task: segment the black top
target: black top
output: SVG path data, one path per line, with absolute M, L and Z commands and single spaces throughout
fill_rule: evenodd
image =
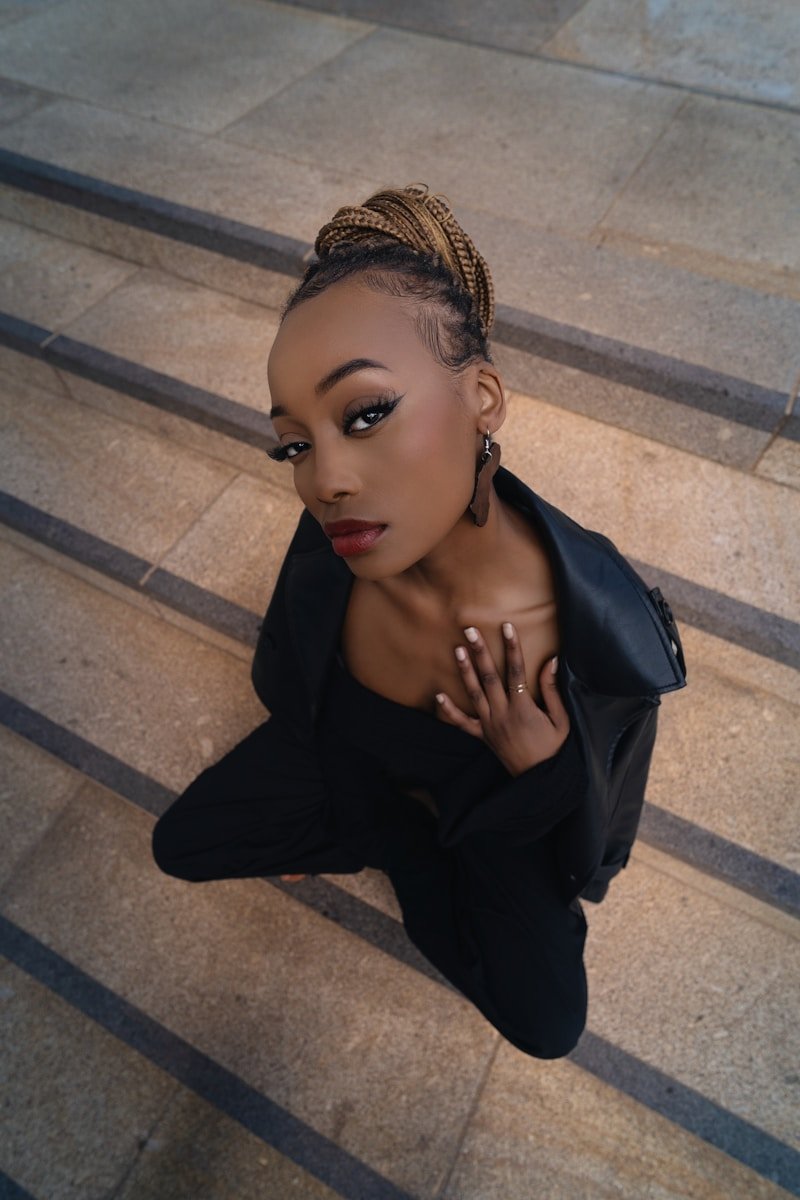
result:
M 339 652 L 330 671 L 321 724 L 329 755 L 341 762 L 347 771 L 373 776 L 372 803 L 355 818 L 357 825 L 381 824 L 386 802 L 413 787 L 427 790 L 438 813 L 440 843 L 446 845 L 457 841 L 466 833 L 479 829 L 511 832 L 523 840 L 527 816 L 537 809 L 537 827 L 541 826 L 542 808 L 552 808 L 551 828 L 577 805 L 586 782 L 585 769 L 573 727 L 557 754 L 513 778 L 485 742 L 416 708 L 403 705 L 369 689 L 350 675 Z

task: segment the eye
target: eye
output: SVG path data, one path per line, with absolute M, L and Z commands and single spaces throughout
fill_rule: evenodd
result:
M 282 462 L 296 458 L 300 454 L 309 448 L 310 443 L 302 442 L 296 442 L 278 446 L 266 451 L 268 457 L 274 461 Z
M 354 413 L 347 416 L 344 422 L 344 429 L 345 433 L 364 431 L 378 424 L 393 411 L 402 397 L 394 396 L 379 399 L 366 405 Z

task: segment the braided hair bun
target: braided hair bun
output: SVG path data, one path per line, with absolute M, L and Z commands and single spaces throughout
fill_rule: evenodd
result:
M 384 189 L 374 194 L 361 205 L 340 208 L 332 219 L 319 231 L 314 248 L 319 260 L 356 243 L 379 245 L 394 241 L 419 254 L 429 256 L 444 266 L 472 300 L 485 337 L 494 321 L 494 288 L 489 268 L 472 241 L 459 224 L 443 197 L 430 194 L 426 185 L 414 184 L 401 189 Z

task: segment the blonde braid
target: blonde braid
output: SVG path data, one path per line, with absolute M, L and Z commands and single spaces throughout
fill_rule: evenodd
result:
M 471 297 L 484 333 L 488 334 L 494 319 L 494 288 L 489 268 L 472 241 L 459 224 L 443 197 L 430 194 L 426 185 L 414 184 L 401 189 L 385 189 L 374 194 L 361 205 L 340 208 L 331 220 L 320 230 L 315 243 L 315 252 L 321 260 L 340 244 L 389 239 L 401 243 L 420 254 L 425 254 L 441 261 L 456 281 Z

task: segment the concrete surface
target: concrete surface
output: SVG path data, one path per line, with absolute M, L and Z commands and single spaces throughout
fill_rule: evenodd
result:
M 537 1192 L 551 1200 L 670 1200 L 689 1196 L 720 1200 L 777 1200 L 786 1193 L 753 1172 L 730 1161 L 652 1113 L 613 1094 L 613 1090 L 566 1061 L 554 1063 L 549 1071 L 530 1072 L 518 1050 L 504 1044 L 498 1051 L 456 1167 L 444 1195 L 447 1200 L 528 1200 Z
M 756 0 L 743 0 L 732 6 L 724 0 L 706 0 L 701 6 L 689 0 L 674 0 L 670 4 L 643 5 L 633 0 L 589 0 L 542 48 L 543 53 L 575 62 L 580 62 L 769 103 L 798 107 L 800 103 L 800 14 L 796 6 L 789 4 L 760 5 Z
M 205 133 L 213 133 L 370 31 L 367 25 L 336 18 L 313 18 L 278 5 L 251 4 L 240 0 L 200 0 L 189 6 L 181 0 L 138 0 L 135 5 L 103 0 L 65 0 L 6 30 L 0 55 L 0 71 L 18 81 L 97 102 L 109 108 L 121 107 L 147 118 L 170 122 Z M 49 45 L 48 55 L 41 55 L 41 44 Z
M 258 613 L 263 611 L 302 509 L 298 498 L 271 486 L 267 468 L 263 480 L 239 475 L 185 535 L 179 539 L 161 562 L 162 566 L 178 575 Z
M 4 841 L 0 877 L 4 879 L 25 856 L 82 784 L 80 775 L 55 759 L 37 750 L 26 740 L 4 728 L 0 732 L 0 760 L 2 764 L 2 784 L 0 788 L 0 804 L 3 816 Z
M 88 1200 L 111 1194 L 137 1156 L 139 1142 L 145 1142 L 177 1089 L 173 1081 L 115 1039 L 11 964 L 4 963 L 0 973 L 4 1037 L 6 1111 L 0 1161 L 4 1170 L 35 1196 L 47 1196 L 55 1200 Z M 31 1139 L 35 1141 L 39 1153 L 30 1156 Z
M 440 1180 L 443 1164 L 450 1161 L 498 1036 L 468 1001 L 408 971 L 385 954 L 366 954 L 356 938 L 311 914 L 298 925 L 295 901 L 256 881 L 231 881 L 200 888 L 161 876 L 149 856 L 150 818 L 88 784 L 60 820 L 51 841 L 42 840 L 26 868 L 6 885 L 2 903 L 6 915 L 270 1098 L 405 1188 L 431 1196 Z M 297 968 L 301 965 L 307 980 L 297 988 Z M 150 963 L 146 973 L 139 967 L 144 952 Z M 67 891 L 70 904 L 52 902 Z
M 512 399 L 509 415 L 497 438 L 503 447 L 504 462 L 538 491 L 585 526 L 603 531 L 627 555 L 657 564 L 707 586 L 794 620 L 800 577 L 800 560 L 797 555 L 798 497 L 797 491 L 619 429 L 560 410 L 529 397 Z M 565 472 L 562 457 L 551 448 L 569 445 L 569 454 L 580 467 Z
M 149 560 L 159 560 L 235 477 L 233 469 L 167 443 L 146 431 L 41 389 L 16 383 L 0 385 L 0 411 L 9 461 L 4 472 L 5 490 L 80 527 L 91 528 L 97 535 Z
M 104 303 L 86 312 L 69 326 L 68 335 L 137 362 L 268 413 L 270 402 L 266 373 L 267 358 L 277 327 L 275 312 L 153 271 L 141 270 Z
M 247 734 L 266 715 L 238 661 L 139 610 L 110 597 L 6 543 L 0 544 L 7 630 L 3 642 L 3 688 L 25 703 L 169 787 L 180 791 L 189 779 Z M 10 636 L 15 626 L 30 630 L 28 643 Z
M 0 309 L 57 331 L 102 299 L 137 270 L 131 263 L 111 258 L 8 221 L 0 221 Z

